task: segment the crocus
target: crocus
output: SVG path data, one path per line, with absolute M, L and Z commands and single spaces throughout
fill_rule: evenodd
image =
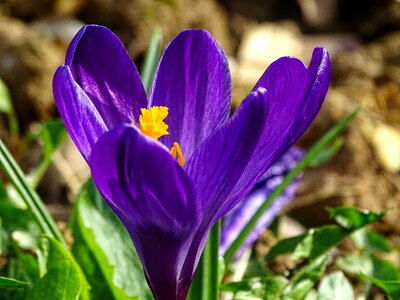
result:
M 89 165 L 95 183 L 107 202 L 128 230 L 142 264 L 147 281 L 156 299 L 166 300 L 185 299 L 209 231 L 213 224 L 225 215 L 243 199 L 271 165 L 294 144 L 309 126 L 321 107 L 330 82 L 330 65 L 328 53 L 324 48 L 315 48 L 308 68 L 296 58 L 284 57 L 273 63 L 266 71 L 232 117 L 229 118 L 231 95 L 231 80 L 226 56 L 210 34 L 203 30 L 185 30 L 173 39 L 167 47 L 160 61 L 149 98 L 147 99 L 138 71 L 119 39 L 109 29 L 89 24 L 80 30 L 69 46 L 64 64 L 54 74 L 53 91 L 57 107 L 71 137 Z
M 221 235 L 220 256 L 224 255 L 227 250 L 264 202 L 267 198 L 282 182 L 284 178 L 297 164 L 303 156 L 303 151 L 295 146 L 290 149 L 270 167 L 245 198 L 232 210 L 224 217 L 222 227 Z M 290 202 L 293 198 L 297 189 L 298 183 L 300 176 L 297 176 L 274 201 L 269 209 L 268 208 L 259 220 L 236 254 L 235 259 L 239 258 L 245 250 L 253 244 L 271 223 L 276 216 L 280 213 L 284 206 Z

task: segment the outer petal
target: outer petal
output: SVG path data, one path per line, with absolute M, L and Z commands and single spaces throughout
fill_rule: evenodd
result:
M 327 92 L 330 80 L 330 63 L 329 56 L 325 48 L 316 48 L 313 53 L 308 70 L 299 59 L 285 57 L 278 60 L 271 65 L 260 79 L 255 88 L 260 87 L 264 87 L 271 93 L 270 97 L 271 101 L 271 109 L 263 135 L 252 158 L 238 183 L 230 195 L 228 200 L 235 204 L 246 195 L 251 187 L 263 173 L 297 141 L 311 124 L 321 107 Z
M 219 125 L 226 121 L 230 111 L 231 83 L 229 69 L 226 57 L 222 50 L 214 39 L 206 30 L 186 30 L 179 34 L 167 47 L 158 67 L 150 100 L 151 106 L 167 106 L 170 110 L 166 121 L 169 126 L 169 135 L 159 139 L 170 148 L 174 142 L 180 142 L 184 155 L 187 160 L 200 143 Z
M 252 144 L 253 151 L 241 156 L 236 156 L 242 149 L 233 143 L 228 144 L 228 140 L 234 140 L 237 129 L 230 131 L 223 135 L 210 137 L 203 143 L 190 160 L 188 170 L 197 191 L 207 191 L 201 194 L 203 203 L 214 222 L 222 217 L 242 200 L 271 165 L 284 153 L 289 149 L 308 127 L 320 109 L 328 88 L 330 73 L 329 57 L 325 49 L 316 49 L 313 54 L 309 70 L 304 65 L 301 61 L 294 58 L 281 58 L 271 65 L 256 86 L 258 91 L 263 87 L 267 88 L 271 104 L 271 110 L 268 115 L 268 119 L 257 138 L 256 145 Z M 215 179 L 217 175 L 220 179 Z M 218 202 L 218 206 L 213 204 Z
M 187 255 L 188 249 L 201 217 L 190 180 L 184 171 L 175 161 L 169 153 L 167 149 L 158 142 L 144 136 L 133 126 L 124 125 L 118 127 L 102 136 L 93 149 L 90 165 L 94 181 L 109 204 L 124 224 L 130 234 L 143 265 L 148 282 L 154 294 L 157 299 L 185 299 L 177 297 L 182 290 L 189 286 L 192 276 L 191 272 L 181 273 L 182 267 Z
M 276 162 L 272 165 L 270 169 L 266 172 L 247 197 L 238 204 L 232 211 L 228 213 L 224 219 L 221 234 L 220 254 L 223 255 L 232 243 L 271 193 L 274 190 L 280 185 L 286 175 L 296 166 L 298 162 L 303 156 L 303 151 L 296 147 L 292 147 Z M 276 216 L 287 203 L 292 200 L 297 189 L 297 184 L 300 177 L 292 181 L 279 197 L 275 200 L 271 207 L 267 210 L 257 223 L 254 229 L 248 237 L 236 255 L 236 259 L 250 246 L 254 243 L 270 224 Z
M 268 95 L 265 89 L 261 88 L 255 92 L 251 93 L 243 102 L 233 117 L 218 130 L 211 135 L 192 156 L 185 167 L 194 184 L 196 190 L 201 200 L 203 208 L 205 222 L 210 224 L 216 221 L 216 216 L 225 211 L 232 205 L 226 201 L 230 192 L 235 186 L 236 182 L 241 178 L 242 174 L 250 160 L 254 155 L 253 153 L 263 132 L 267 119 L 269 107 Z
M 60 66 L 56 72 L 53 79 L 53 92 L 56 104 L 62 118 L 69 134 L 86 161 L 89 161 L 91 150 L 93 146 L 101 135 L 108 130 L 102 118 L 96 108 L 86 94 L 82 90 L 78 84 L 73 80 L 70 69 L 66 66 Z
M 87 25 L 79 31 L 69 46 L 66 58 L 66 63 L 72 70 L 73 77 L 78 84 L 89 97 L 103 118 L 108 128 L 124 123 L 129 123 L 135 121 L 140 113 L 140 108 L 147 107 L 147 102 L 145 92 L 138 72 L 135 66 L 121 42 L 108 28 L 96 25 Z

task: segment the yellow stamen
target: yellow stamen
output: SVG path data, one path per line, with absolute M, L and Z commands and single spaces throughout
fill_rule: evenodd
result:
M 175 142 L 174 143 L 171 149 L 170 148 L 170 152 L 174 159 L 176 159 L 178 156 L 178 162 L 181 167 L 185 166 L 184 165 L 184 159 L 182 151 L 180 146 L 179 143 Z
M 156 139 L 160 138 L 162 136 L 169 134 L 168 129 L 168 125 L 164 121 L 168 114 L 168 108 L 163 106 L 154 106 L 148 109 L 142 108 L 141 110 L 141 114 L 139 118 L 139 123 L 141 132 L 146 135 Z
M 153 106 L 148 109 L 144 108 L 141 109 L 141 114 L 139 117 L 139 124 L 141 132 L 146 135 L 155 139 L 157 139 L 165 135 L 169 135 L 168 129 L 168 125 L 164 121 L 168 114 L 168 108 L 163 106 Z M 180 166 L 184 167 L 184 159 L 182 151 L 179 143 L 175 142 L 170 150 L 170 154 L 177 160 Z

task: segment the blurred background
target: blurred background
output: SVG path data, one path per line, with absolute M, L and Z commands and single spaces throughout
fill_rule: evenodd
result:
M 162 28 L 164 45 L 184 28 L 205 28 L 211 32 L 228 55 L 233 79 L 233 102 L 236 107 L 269 64 L 281 56 L 290 55 L 298 57 L 308 64 L 313 48 L 324 45 L 330 53 L 332 61 L 332 83 L 327 99 L 319 116 L 298 145 L 306 149 L 329 128 L 360 105 L 363 109 L 338 143 L 337 154 L 325 164 L 308 169 L 305 173 L 295 200 L 287 208 L 288 216 L 297 222 L 293 227 L 316 226 L 329 222 L 325 207 L 343 205 L 356 206 L 376 211 L 389 210 L 388 216 L 374 226 L 382 233 L 390 237 L 396 246 L 400 247 L 400 175 L 400 1 L 386 0 L 207 0 L 201 1 L 189 0 L 0 0 L 0 77 L 9 89 L 14 113 L 20 129 L 20 135 L 10 135 L 11 125 L 4 112 L 0 117 L 0 135 L 25 171 L 29 172 L 41 159 L 43 148 L 39 141 L 25 145 L 24 137 L 45 122 L 58 116 L 52 94 L 51 81 L 56 68 L 63 63 L 67 45 L 83 24 L 94 23 L 107 26 L 121 38 L 139 69 L 154 28 Z M 85 163 L 71 142 L 67 141 L 53 156 L 52 163 L 39 184 L 38 191 L 60 223 L 67 220 L 73 197 L 90 175 Z M 259 252 L 268 242 L 268 235 L 258 242 Z

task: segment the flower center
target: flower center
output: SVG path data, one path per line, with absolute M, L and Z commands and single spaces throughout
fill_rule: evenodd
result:
M 168 114 L 168 108 L 164 106 L 153 106 L 148 109 L 145 108 L 141 108 L 141 114 L 139 117 L 139 126 L 142 133 L 157 140 L 159 138 L 170 133 L 166 130 L 168 130 L 168 125 L 164 121 Z M 170 150 L 171 155 L 177 160 L 180 166 L 184 167 L 184 159 L 182 151 L 179 143 L 175 142 Z
M 164 121 L 168 114 L 168 108 L 163 106 L 154 106 L 149 109 L 141 108 L 141 114 L 139 118 L 140 128 L 141 132 L 146 135 L 155 139 L 157 139 L 165 135 L 169 135 L 168 129 L 168 125 Z

